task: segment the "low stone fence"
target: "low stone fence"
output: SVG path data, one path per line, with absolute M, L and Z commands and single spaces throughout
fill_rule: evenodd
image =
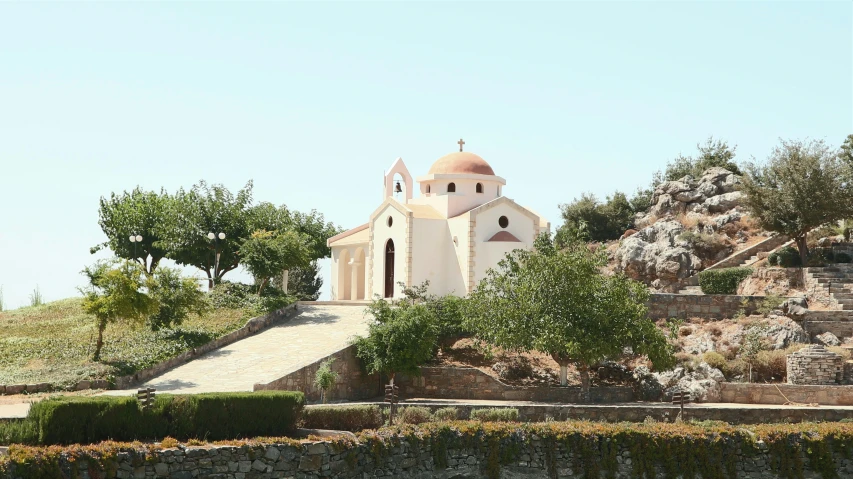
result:
M 787 384 L 804 385 L 832 385 L 841 383 L 843 370 L 843 361 L 840 355 L 826 349 L 822 344 L 812 344 L 798 351 L 787 355 Z
M 647 304 L 649 318 L 656 320 L 673 318 L 686 319 L 692 317 L 701 317 L 707 319 L 722 319 L 733 318 L 743 309 L 745 314 L 751 314 L 756 312 L 767 296 L 719 295 L 697 295 L 662 293 L 652 293 Z
M 580 387 L 554 387 L 532 386 L 528 387 L 508 385 L 476 368 L 468 367 L 421 367 L 421 377 L 411 377 L 400 375 L 395 382 L 400 388 L 401 398 L 432 398 L 523 401 L 562 402 L 578 402 L 580 398 Z M 592 387 L 591 392 L 591 402 L 598 403 L 630 402 L 634 400 L 634 391 L 629 387 Z
M 839 448 L 833 457 L 806 455 L 810 443 L 800 437 L 792 437 L 787 448 L 770 447 L 761 440 L 756 443 L 740 438 L 675 438 L 687 442 L 686 446 L 673 442 L 673 448 L 681 453 L 674 457 L 667 452 L 665 439 L 643 440 L 636 446 L 626 441 L 612 441 L 606 436 L 590 438 L 591 447 L 516 430 L 507 432 L 501 441 L 472 440 L 467 436 L 455 441 L 416 438 L 399 435 L 389 438 L 387 446 L 374 441 L 360 442 L 305 442 L 194 446 L 155 450 L 128 447 L 107 452 L 59 453 L 55 459 L 20 464 L 16 458 L 0 465 L 0 479 L 17 479 L 21 477 L 94 477 L 190 479 L 194 478 L 251 479 L 293 477 L 306 479 L 387 477 L 400 478 L 491 478 L 598 477 L 600 468 L 603 476 L 618 478 L 652 477 L 657 478 L 675 477 L 681 472 L 690 471 L 690 476 L 760 479 L 782 477 L 849 477 L 853 464 L 846 449 Z M 717 446 L 710 449 L 709 439 Z M 779 471 L 780 460 L 785 470 Z
M 738 383 L 723 382 L 721 386 L 721 401 L 727 403 L 758 404 L 784 404 L 790 401 L 803 404 L 816 404 L 828 406 L 853 406 L 853 386 L 831 385 L 809 385 Z
M 299 369 L 269 383 L 261 384 L 255 384 L 253 390 L 278 390 L 301 391 L 309 401 L 321 401 L 321 391 L 314 386 L 314 377 L 321 364 L 330 359 L 334 359 L 331 369 L 339 375 L 333 387 L 328 393 L 327 400 L 354 400 L 369 399 L 382 396 L 384 388 L 378 375 L 368 375 L 363 372 L 359 360 L 355 354 L 355 346 L 348 346 L 328 356 L 299 368 Z

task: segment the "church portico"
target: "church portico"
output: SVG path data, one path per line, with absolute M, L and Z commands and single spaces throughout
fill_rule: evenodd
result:
M 547 220 L 502 195 L 506 181 L 495 174 L 491 166 L 476 154 L 461 151 L 464 144 L 460 139 L 460 151 L 443 156 L 434 162 L 427 175 L 416 178 L 419 186 L 414 188 L 414 181 L 402 159 L 397 159 L 385 175 L 383 187 L 383 201 L 366 223 L 329 239 L 328 243 L 332 250 L 332 300 L 361 300 L 375 297 L 400 298 L 403 288 L 430 281 L 430 293 L 465 295 L 509 252 L 518 248 L 530 249 L 537 234 L 550 228 Z M 421 194 L 413 198 L 415 191 Z

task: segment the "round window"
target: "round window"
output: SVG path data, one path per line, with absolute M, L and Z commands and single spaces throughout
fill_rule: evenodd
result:
M 389 216 L 387 219 L 387 223 L 388 227 L 391 227 L 393 224 L 393 217 Z
M 501 216 L 498 221 L 501 228 L 507 228 L 509 221 L 507 217 L 505 216 Z

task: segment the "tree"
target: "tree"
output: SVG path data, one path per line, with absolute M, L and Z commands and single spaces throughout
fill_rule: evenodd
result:
M 173 198 L 164 191 L 159 192 L 145 191 L 138 187 L 129 193 L 125 191 L 120 195 L 112 193 L 109 199 L 101 197 L 99 205 L 99 225 L 109 240 L 90 249 L 92 254 L 107 246 L 117 257 L 138 262 L 145 268 L 147 274 L 153 273 L 159 263 L 167 254 L 166 246 L 163 241 L 171 226 L 169 221 L 175 217 L 169 214 L 172 208 Z M 130 242 L 130 235 L 143 237 L 140 242 Z
M 725 140 L 715 140 L 711 135 L 704 144 L 697 144 L 698 156 L 694 157 L 679 155 L 667 164 L 664 175 L 655 175 L 653 187 L 663 181 L 674 181 L 688 175 L 698 179 L 708 168 L 717 167 L 724 168 L 736 174 L 742 174 L 739 166 L 734 160 L 736 147 L 730 147 Z
M 580 374 L 583 398 L 589 399 L 589 368 L 603 360 L 622 356 L 627 347 L 636 355 L 646 355 L 656 367 L 665 368 L 674 364 L 672 349 L 664 335 L 647 316 L 648 288 L 621 275 L 607 276 L 601 270 L 608 263 L 604 249 L 592 251 L 582 242 L 572 241 L 562 250 L 557 249 L 548 234 L 541 234 L 536 238 L 534 251 L 516 250 L 503 259 L 496 270 L 490 270 L 470 296 L 466 310 L 466 329 L 473 332 L 482 340 L 505 349 L 526 351 L 535 350 L 550 354 L 561 366 L 561 383 L 565 385 L 567 366 L 574 362 Z
M 285 270 L 295 267 L 303 267 L 308 265 L 310 252 L 303 235 L 292 231 L 288 231 L 280 234 L 264 230 L 259 230 L 252 233 L 251 237 L 244 241 L 240 250 L 242 261 L 250 273 L 255 277 L 258 284 L 258 294 L 260 294 L 269 279 Z
M 159 308 L 148 318 L 152 331 L 179 325 L 191 314 L 203 315 L 210 310 L 210 305 L 205 294 L 199 288 L 197 280 L 193 278 L 182 277 L 178 269 L 161 267 L 154 274 L 150 287 L 150 295 L 157 304 Z
M 753 366 L 757 361 L 758 354 L 767 349 L 766 339 L 767 329 L 767 325 L 754 325 L 745 330 L 743 335 L 739 352 L 741 356 L 749 366 L 747 382 L 752 382 L 752 374 Z
M 339 375 L 332 370 L 331 366 L 334 362 L 336 358 L 331 358 L 321 363 L 315 374 L 314 386 L 321 390 L 321 399 L 322 403 L 326 403 L 328 392 L 333 386 Z
M 252 182 L 250 181 L 235 195 L 222 185 L 208 185 L 205 181 L 201 181 L 189 191 L 180 190 L 176 193 L 170 213 L 172 219 L 169 223 L 167 246 L 168 257 L 181 265 L 195 266 L 206 273 L 210 289 L 219 282 L 226 273 L 237 268 L 240 262 L 239 251 L 243 240 L 249 237 L 251 233 Z M 208 233 L 213 233 L 218 236 L 209 240 Z M 224 233 L 224 239 L 218 238 L 219 233 Z
M 839 157 L 846 165 L 853 166 L 853 134 L 849 134 L 846 138 L 839 150 Z
M 821 141 L 783 141 L 775 148 L 764 164 L 749 163 L 741 190 L 746 194 L 745 204 L 762 228 L 784 234 L 794 239 L 797 245 L 803 265 L 807 264 L 808 254 L 807 233 L 814 228 L 853 216 L 853 183 L 850 172 L 853 165 L 846 164 Z
M 80 291 L 84 294 L 83 308 L 86 312 L 95 316 L 98 335 L 93 360 L 99 362 L 103 343 L 103 334 L 108 323 L 120 320 L 142 320 L 157 310 L 157 302 L 147 294 L 146 290 L 151 284 L 141 264 L 126 260 L 121 262 L 111 261 L 100 261 L 90 267 L 85 268 L 82 273 L 89 279 L 89 287 Z
M 560 205 L 564 222 L 563 228 L 567 228 L 571 230 L 577 230 L 581 224 L 585 224 L 589 239 L 595 241 L 605 241 L 619 238 L 625 231 L 633 226 L 635 211 L 624 193 L 616 191 L 602 203 L 593 195 L 589 193 L 583 193 L 580 199 L 574 199 L 571 203 Z
M 430 309 L 420 303 L 406 307 L 395 307 L 380 298 L 368 307 L 368 313 L 372 314 L 374 319 L 369 325 L 368 335 L 364 337 L 357 337 L 354 342 L 356 349 L 356 355 L 360 358 L 369 374 L 384 373 L 389 375 L 392 383 L 397 372 L 413 375 L 420 375 L 419 366 L 432 358 L 435 351 L 437 337 L 436 332 L 435 318 Z
M 323 280 L 318 261 L 312 261 L 307 266 L 301 267 L 292 267 L 288 270 L 287 281 L 287 293 L 293 296 L 300 301 L 315 301 L 319 298 Z M 271 285 L 275 287 L 283 290 L 282 279 L 281 275 L 276 275 L 270 280 Z

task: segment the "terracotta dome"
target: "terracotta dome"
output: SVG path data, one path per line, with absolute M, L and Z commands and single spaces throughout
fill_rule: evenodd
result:
M 438 159 L 431 167 L 428 174 L 472 174 L 489 175 L 494 176 L 495 174 L 492 168 L 484 159 L 477 155 L 469 152 L 454 152 Z

